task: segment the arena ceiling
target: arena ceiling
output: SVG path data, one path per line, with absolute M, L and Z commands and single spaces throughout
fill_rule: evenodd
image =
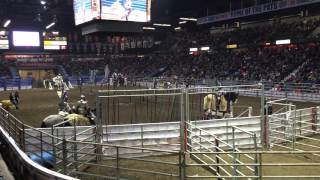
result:
M 72 0 L 42 0 L 46 3 L 41 5 L 41 0 L 0 0 L 0 21 L 1 25 L 8 19 L 12 20 L 11 28 L 16 28 L 31 27 L 42 28 L 54 21 L 57 21 L 55 28 L 61 31 L 71 31 L 74 27 Z M 277 0 L 200 0 L 196 1 L 192 0 L 152 0 L 152 21 L 154 22 L 173 23 L 178 21 L 179 17 L 201 17 L 206 15 L 210 15 L 227 11 L 231 9 L 236 9 L 269 2 Z
M 73 21 L 72 0 L 44 0 L 45 4 L 41 4 L 41 0 L 0 0 L 0 23 L 1 27 L 7 19 L 10 19 L 12 23 L 10 25 L 11 28 L 39 28 L 44 27 L 54 21 L 58 21 L 56 29 L 64 29 L 64 27 L 70 28 L 74 25 Z

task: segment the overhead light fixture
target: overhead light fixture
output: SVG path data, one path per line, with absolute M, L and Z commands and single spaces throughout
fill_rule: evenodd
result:
M 146 30 L 155 30 L 157 28 L 151 27 L 144 27 L 141 29 Z
M 55 25 L 55 22 L 53 22 L 45 27 L 47 28 L 45 29 L 48 29 Z
M 201 51 L 209 51 L 210 49 L 210 47 L 201 47 Z
M 230 44 L 225 47 L 228 49 L 234 49 L 238 48 L 238 45 L 236 44 Z
M 190 52 L 194 52 L 198 51 L 198 48 L 190 48 Z
M 4 24 L 5 29 L 7 27 L 8 27 L 11 22 L 11 20 L 7 20 Z
M 181 27 L 178 27 L 174 28 L 175 31 L 177 31 L 181 30 Z
M 188 22 L 186 21 L 180 21 L 179 24 L 186 24 Z
M 156 23 L 152 25 L 156 26 L 167 27 L 171 27 L 171 24 L 162 24 Z
M 40 1 L 41 5 L 45 5 L 46 3 L 46 1 L 42 0 Z
M 276 45 L 280 45 L 291 44 L 291 40 L 290 39 L 287 39 L 283 40 L 278 40 L 276 41 Z
M 182 17 L 178 19 L 181 19 L 179 20 L 188 21 L 195 21 L 196 23 L 197 19 L 195 18 L 190 18 Z

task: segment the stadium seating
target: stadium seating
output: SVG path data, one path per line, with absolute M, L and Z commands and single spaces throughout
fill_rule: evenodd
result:
M 312 32 L 320 25 L 319 19 L 315 18 L 303 19 L 303 18 L 292 21 L 285 21 L 268 23 L 262 26 L 255 27 L 251 26 L 239 28 L 226 28 L 217 32 L 210 33 L 208 30 L 199 30 L 191 32 L 186 31 L 167 33 L 158 49 L 159 51 L 142 55 L 132 54 L 119 54 L 119 52 L 110 52 L 101 56 L 87 54 L 77 55 L 58 56 L 55 61 L 57 65 L 62 65 L 66 71 L 71 76 L 89 76 L 91 70 L 98 70 L 98 75 L 104 75 L 104 69 L 107 63 L 112 72 L 120 72 L 131 77 L 178 76 L 188 78 L 213 78 L 235 80 L 258 81 L 278 81 L 299 82 L 320 82 L 318 77 L 320 64 L 317 60 L 320 54 L 318 44 L 320 36 L 311 36 Z M 189 48 L 194 47 L 200 47 L 205 45 L 209 46 L 214 48 L 209 53 L 189 54 Z M 267 46 L 266 43 L 285 38 L 291 38 L 292 45 L 277 46 L 273 45 Z M 226 48 L 226 44 L 237 44 L 240 48 L 231 50 Z M 116 37 L 111 37 L 110 42 L 113 42 L 121 46 L 121 37 L 118 42 Z M 130 41 L 137 37 L 125 38 Z M 142 39 L 149 39 L 149 37 L 142 37 Z M 303 62 L 308 62 L 302 66 Z M 302 68 L 297 71 L 298 67 Z

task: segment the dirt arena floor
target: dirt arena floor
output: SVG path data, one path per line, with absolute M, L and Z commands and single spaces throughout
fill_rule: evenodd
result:
M 180 121 L 180 99 L 172 96 L 166 97 L 139 97 L 103 99 L 103 103 L 105 103 L 103 117 L 105 124 L 117 124 L 140 123 L 165 122 L 176 121 Z M 42 120 L 49 115 L 56 114 L 58 113 L 58 104 L 59 100 L 56 91 L 51 91 L 47 89 L 34 89 L 30 90 L 23 90 L 19 91 L 20 95 L 20 110 L 10 110 L 18 119 L 27 124 L 34 127 L 40 127 Z M 248 97 L 239 97 L 238 103 L 234 107 L 235 116 L 246 110 L 248 106 L 253 107 L 253 115 L 259 115 L 260 111 L 260 98 Z M 202 102 L 204 95 L 194 95 L 190 97 L 190 110 L 191 120 L 199 120 L 203 119 Z M 83 87 L 81 91 L 86 97 L 89 103 L 90 107 L 95 107 L 96 96 L 98 90 L 106 89 L 106 87 Z M 71 105 L 79 99 L 80 93 L 80 88 L 76 88 L 69 91 L 69 102 Z M 319 104 L 306 102 L 293 102 L 297 107 L 297 109 L 316 106 Z M 2 100 L 9 99 L 9 95 L 10 91 L 0 92 L 0 99 Z M 136 87 L 129 87 L 129 89 L 133 89 Z M 279 107 L 275 107 L 276 111 Z

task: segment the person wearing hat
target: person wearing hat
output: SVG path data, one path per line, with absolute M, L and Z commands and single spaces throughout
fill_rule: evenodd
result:
M 264 103 L 265 103 L 265 107 L 264 110 L 265 115 L 272 115 L 273 111 L 272 104 L 266 103 L 272 100 L 271 99 L 271 98 L 266 97 Z
M 16 100 L 15 95 L 12 91 L 9 96 L 9 99 L 12 104 L 17 108 L 15 109 L 19 109 L 18 106 L 18 104 Z
M 75 110 L 77 114 L 82 114 L 80 115 L 86 116 L 88 109 L 88 101 L 87 103 L 86 99 L 84 95 L 81 95 L 80 98 L 79 102 L 78 100 L 77 102 Z

